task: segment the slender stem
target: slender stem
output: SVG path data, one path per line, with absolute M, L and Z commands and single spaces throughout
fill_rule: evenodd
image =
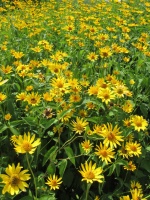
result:
M 36 180 L 34 174 L 32 170 L 29 162 L 28 153 L 26 153 L 26 158 L 29 169 L 33 177 L 34 184 L 35 188 L 35 199 L 37 200 L 37 191 Z
M 89 183 L 87 183 L 86 195 L 85 200 L 88 200 L 89 190 L 91 186 L 91 184 Z

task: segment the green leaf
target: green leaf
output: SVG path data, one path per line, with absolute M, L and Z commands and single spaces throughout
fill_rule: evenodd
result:
M 150 151 L 150 146 L 147 146 L 146 149 L 148 151 Z
M 15 127 L 10 126 L 9 128 L 11 132 L 15 135 L 19 135 L 20 134 L 17 129 L 13 128 Z
M 54 194 L 48 194 L 50 195 L 45 195 L 39 198 L 39 200 L 56 200 L 56 197 L 55 199 Z
M 4 125 L 0 127 L 0 133 L 1 133 L 7 129 L 8 128 L 4 123 Z
M 10 124 L 13 128 L 14 127 L 21 124 L 22 121 L 23 123 L 23 120 L 18 120 L 10 122 Z
M 54 163 L 50 163 L 48 167 L 47 168 L 46 172 L 51 175 L 53 175 L 55 173 L 56 169 L 56 165 Z
M 75 160 L 74 156 L 73 151 L 71 148 L 71 147 L 68 146 L 64 148 L 67 155 L 72 163 L 75 165 Z
M 145 118 L 147 117 L 148 113 L 148 108 L 146 104 L 142 103 L 140 105 L 140 109 Z
M 67 165 L 67 160 L 65 159 L 61 161 L 61 163 L 60 161 L 58 166 L 59 170 L 59 173 L 62 178 L 63 176 L 63 175 L 66 169 Z
M 45 127 L 45 131 L 46 130 L 52 126 L 52 125 L 57 123 L 58 121 L 59 120 L 54 118 L 50 120 L 46 123 Z
M 38 123 L 35 117 L 24 117 L 23 120 L 25 122 L 29 125 L 32 126 L 36 126 Z
M 50 148 L 45 155 L 43 161 L 42 165 L 44 166 L 48 160 L 54 160 L 54 159 L 56 156 L 57 155 L 56 152 L 58 148 L 57 146 L 54 146 Z
M 30 196 L 26 196 L 20 199 L 21 200 L 32 200 L 34 199 Z
M 109 172 L 107 176 L 111 176 L 113 173 L 116 167 L 116 165 L 114 164 L 112 164 L 109 170 Z

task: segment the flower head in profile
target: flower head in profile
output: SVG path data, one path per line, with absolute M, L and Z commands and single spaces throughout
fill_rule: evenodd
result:
M 148 122 L 141 116 L 136 115 L 132 117 L 131 120 L 131 125 L 135 127 L 133 128 L 139 132 L 141 130 L 146 130 L 148 125 Z
M 136 168 L 135 164 L 131 161 L 129 161 L 125 167 L 124 165 L 124 169 L 128 170 L 129 171 L 135 171 L 136 169 Z
M 14 145 L 14 148 L 17 153 L 22 153 L 22 154 L 26 153 L 33 154 L 36 149 L 37 146 L 40 145 L 41 141 L 40 143 L 40 139 L 39 137 L 36 141 L 35 138 L 35 134 L 32 135 L 32 137 L 29 131 L 28 134 L 24 133 L 24 135 L 20 135 L 13 141 L 13 138 L 11 138 L 12 141 Z
M 125 196 L 120 197 L 120 199 L 118 200 L 130 200 L 130 199 L 129 195 Z
M 93 164 L 93 166 L 91 160 L 88 164 L 88 162 L 85 162 L 84 166 L 82 163 L 81 166 L 81 167 L 79 171 L 81 174 L 83 178 L 82 177 L 82 181 L 87 181 L 87 183 L 94 183 L 92 182 L 96 181 L 100 183 L 102 183 L 104 178 L 103 173 L 102 175 L 102 171 L 103 171 L 101 167 L 96 168 L 96 163 Z
M 14 164 L 10 165 L 9 164 L 5 171 L 7 173 L 5 174 L 0 174 L 0 178 L 2 178 L 2 183 L 6 184 L 5 185 L 2 191 L 2 194 L 5 194 L 7 192 L 11 194 L 11 195 L 18 194 L 20 190 L 22 191 L 26 191 L 26 188 L 29 187 L 27 183 L 25 182 L 30 179 L 30 174 L 27 174 L 25 173 L 29 171 L 27 170 L 23 170 L 21 171 L 22 168 L 24 168 L 20 166 L 20 163 L 18 163 L 17 167 L 16 165 L 16 168 Z
M 60 177 L 61 178 L 57 178 L 59 177 L 54 174 L 53 176 L 51 175 L 49 176 L 47 181 L 46 184 L 51 188 L 49 189 L 54 190 L 59 189 L 60 185 L 62 182 L 62 178 Z

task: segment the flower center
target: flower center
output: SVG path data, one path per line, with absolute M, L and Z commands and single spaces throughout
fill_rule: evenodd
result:
M 107 94 L 104 94 L 104 99 L 106 99 L 106 100 L 110 98 L 111 97 Z
M 62 82 L 58 82 L 57 85 L 58 88 L 63 88 L 63 83 Z
M 106 150 L 102 150 L 104 151 L 101 151 L 101 154 L 103 157 L 107 157 L 108 155 Z
M 87 172 L 85 177 L 88 179 L 94 179 L 95 177 L 94 173 L 90 171 L 88 172 Z
M 136 125 L 137 127 L 141 127 L 142 125 L 142 123 L 138 121 L 137 120 Z
M 118 89 L 117 92 L 119 94 L 123 94 L 123 90 L 122 89 Z
M 35 98 L 31 98 L 31 104 L 35 104 L 37 101 Z
M 135 152 L 137 151 L 137 148 L 134 146 L 130 146 L 131 150 Z
M 113 133 L 109 133 L 108 138 L 108 140 L 113 141 L 115 140 L 115 135 Z
M 23 149 L 27 152 L 31 151 L 32 147 L 32 146 L 28 141 L 24 141 L 22 145 Z
M 14 186 L 18 185 L 20 181 L 19 177 L 17 177 L 19 176 L 15 174 L 11 176 L 10 180 L 10 184 Z
M 108 53 L 107 52 L 103 52 L 103 56 L 106 57 L 108 56 Z
M 52 186 L 57 186 L 57 181 L 56 180 L 52 180 L 51 183 Z
M 77 130 L 82 131 L 83 131 L 83 126 L 81 124 L 77 124 L 76 127 Z

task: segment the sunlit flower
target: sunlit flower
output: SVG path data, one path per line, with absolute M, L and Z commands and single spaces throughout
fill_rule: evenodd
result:
M 136 168 L 135 164 L 131 161 L 130 160 L 126 166 L 124 166 L 124 170 L 125 169 L 129 171 L 135 171 L 136 169 Z
M 4 101 L 7 97 L 5 94 L 0 93 L 0 102 Z
M 142 148 L 140 144 L 136 142 L 127 142 L 126 145 L 126 149 L 129 155 L 130 156 L 134 156 L 132 155 L 137 156 L 138 156 L 138 158 L 141 153 L 141 148 Z
M 39 94 L 37 93 L 31 92 L 33 93 L 27 94 L 27 95 L 25 100 L 29 103 L 27 104 L 32 104 L 30 105 L 35 106 L 39 104 L 40 102 L 40 98 L 41 98 Z
M 96 164 L 95 162 L 92 166 L 92 161 L 88 162 L 90 163 L 86 162 L 85 162 L 84 166 L 82 163 L 81 166 L 81 167 L 79 171 L 81 173 L 82 177 L 82 181 L 86 181 L 88 183 L 94 183 L 92 182 L 96 181 L 100 183 L 102 183 L 104 178 L 103 174 L 102 176 L 102 171 L 103 171 L 101 167 L 96 168 Z
M 123 111 L 129 113 L 131 113 L 133 110 L 133 105 L 130 100 L 127 100 L 122 107 Z
M 148 123 L 143 117 L 144 116 L 140 116 L 137 115 L 133 116 L 132 115 L 131 121 L 131 125 L 135 127 L 133 128 L 139 132 L 140 130 L 144 130 L 143 131 L 147 129 Z
M 60 185 L 62 182 L 62 178 L 60 177 L 59 179 L 58 176 L 54 174 L 53 176 L 51 175 L 49 176 L 46 183 L 50 188 L 52 190 L 54 190 L 59 189 Z
M 91 142 L 90 144 L 90 140 L 85 140 L 85 141 L 81 143 L 81 145 L 84 151 L 87 153 L 91 151 L 93 145 L 92 144 Z
M 5 115 L 4 118 L 4 119 L 8 121 L 9 120 L 10 120 L 12 116 L 11 115 L 10 113 L 9 113 Z
M 17 100 L 15 101 L 20 101 L 18 100 L 23 101 L 26 99 L 27 93 L 25 92 L 21 92 L 20 94 L 16 95 Z
M 131 192 L 132 200 L 138 200 L 136 199 L 145 200 L 147 199 L 143 197 L 143 195 L 142 190 L 140 190 L 136 188 L 137 189 L 132 189 Z
M 16 137 L 14 141 L 12 137 L 11 140 L 13 140 L 14 144 L 14 148 L 17 153 L 21 153 L 22 154 L 26 153 L 33 154 L 36 149 L 39 144 L 40 146 L 41 141 L 40 143 L 40 138 L 39 138 L 35 140 L 35 134 L 32 135 L 32 137 L 29 131 L 28 134 L 24 133 L 24 135 L 19 135 L 17 139 L 16 140 Z
M 21 171 L 22 168 L 24 168 L 20 166 L 20 163 L 18 163 L 18 166 L 17 164 L 16 168 L 14 164 L 10 165 L 9 164 L 5 171 L 7 173 L 5 174 L 0 174 L 0 176 L 2 179 L 2 183 L 6 184 L 5 185 L 2 191 L 2 194 L 5 194 L 7 192 L 11 194 L 11 195 L 18 194 L 20 190 L 22 191 L 26 191 L 26 187 L 27 188 L 30 186 L 25 182 L 30 179 L 30 174 L 27 174 L 25 173 L 29 171 L 27 170 L 23 170 Z
M 93 62 L 97 60 L 98 59 L 98 55 L 97 55 L 93 52 L 92 52 L 87 55 L 87 59 Z
M 110 47 L 106 46 L 107 47 L 100 48 L 100 54 L 101 58 L 107 58 L 111 56 L 112 54 Z
M 77 121 L 72 121 L 73 131 L 74 131 L 79 134 L 80 134 L 84 131 L 85 131 L 86 128 L 88 124 L 88 122 L 82 118 L 77 117 L 76 120 Z
M 113 149 L 104 145 L 101 143 L 98 145 L 96 145 L 95 152 L 95 153 L 98 157 L 102 159 L 103 162 L 104 160 L 107 165 L 109 161 L 110 163 L 112 158 L 113 160 L 115 152 L 113 152 Z
M 104 124 L 101 136 L 105 138 L 104 139 L 103 144 L 107 146 L 108 148 L 109 144 L 111 148 L 115 147 L 116 149 L 117 145 L 121 145 L 121 143 L 123 140 L 123 136 L 119 135 L 123 132 L 119 131 L 120 127 L 119 129 L 117 125 L 113 128 L 112 124 L 109 124 L 108 122 L 107 126 L 105 125 Z
M 104 89 L 99 90 L 98 95 L 97 94 L 98 98 L 99 98 L 103 101 L 101 102 L 105 102 L 107 104 L 112 100 L 116 97 L 115 96 L 113 92 L 108 88 Z
M 125 196 L 120 197 L 120 199 L 118 200 L 131 200 L 129 196 L 129 195 Z
M 142 187 L 140 183 L 135 181 L 131 181 L 131 187 L 132 191 L 134 189 L 142 190 Z

